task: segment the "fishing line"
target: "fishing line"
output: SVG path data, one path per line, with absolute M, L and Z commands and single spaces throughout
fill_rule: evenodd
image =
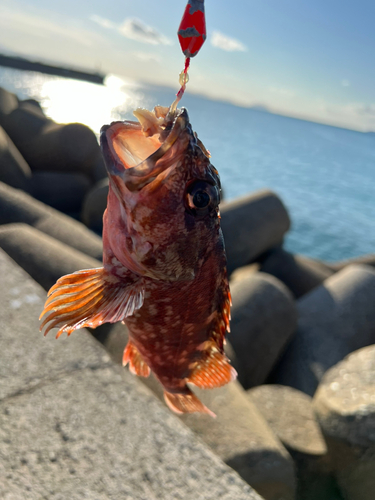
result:
M 204 0 L 189 0 L 186 7 L 177 33 L 182 52 L 185 56 L 185 66 L 179 75 L 179 80 L 180 88 L 176 95 L 176 98 L 169 109 L 172 113 L 176 110 L 177 106 L 185 91 L 189 78 L 188 71 L 191 58 L 196 56 L 201 48 L 206 39 L 206 26 L 205 17 Z

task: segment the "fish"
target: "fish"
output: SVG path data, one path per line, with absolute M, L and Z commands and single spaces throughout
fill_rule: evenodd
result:
M 86 327 L 95 328 L 104 323 L 124 322 L 130 337 L 123 354 L 123 365 L 129 365 L 130 373 L 147 378 L 151 371 L 163 386 L 165 403 L 177 414 L 198 412 L 216 416 L 196 396 L 190 386 L 206 389 L 220 387 L 235 379 L 237 374 L 224 353 L 225 337 L 229 330 L 231 300 L 223 235 L 220 226 L 220 206 L 221 186 L 218 171 L 211 163 L 209 152 L 192 129 L 187 110 L 172 107 L 156 106 L 153 111 L 140 108 L 133 112 L 138 121 L 117 121 L 102 127 L 100 137 L 101 149 L 109 178 L 107 207 L 103 216 L 103 267 L 78 271 L 60 278 L 50 290 L 41 317 L 45 335 L 53 328 L 58 328 L 56 339 L 65 331 L 68 336 L 75 330 Z

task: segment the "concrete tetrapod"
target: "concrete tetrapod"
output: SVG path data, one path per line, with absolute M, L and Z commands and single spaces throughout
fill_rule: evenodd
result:
M 233 306 L 231 312 L 231 331 L 227 338 L 229 343 L 227 352 L 239 375 L 239 380 L 246 389 L 264 383 L 295 333 L 297 322 L 297 317 L 295 304 L 290 292 L 285 285 L 272 276 L 264 273 L 255 272 L 231 284 L 231 290 Z
M 320 286 L 313 290 L 298 301 L 297 308 L 299 317 L 297 332 L 281 361 L 272 379 L 273 382 L 294 387 L 312 396 L 324 374 L 328 369 L 343 359 L 346 355 L 355 350 L 375 342 L 375 271 L 372 267 L 361 265 L 351 265 L 329 278 Z
M 30 225 L 60 241 L 94 258 L 101 260 L 102 256 L 102 239 L 82 224 L 52 208 L 36 200 L 27 194 L 19 190 L 14 189 L 0 182 L 0 224 L 4 224 L 22 222 Z
M 249 399 L 239 383 L 235 381 L 219 389 L 205 390 L 200 390 L 194 387 L 194 391 L 206 406 L 210 408 L 216 415 L 215 419 L 206 415 L 182 415 L 181 419 L 203 439 L 215 452 L 224 461 L 239 473 L 253 488 L 267 500 L 287 500 L 295 498 L 295 476 L 293 462 L 285 449 L 273 433 L 256 407 Z
M 72 334 L 70 338 L 61 338 L 57 341 L 50 335 L 44 339 L 38 331 L 38 316 L 45 299 L 45 292 L 5 254 L 0 251 L 0 303 L 0 342 L 2 346 L 0 356 L 0 499 L 33 500 L 37 498 L 80 500 L 84 498 L 99 500 L 115 499 L 120 500 L 181 500 L 185 499 L 210 500 L 263 500 L 235 472 L 231 470 L 200 441 L 135 378 L 125 370 L 113 364 L 102 347 L 84 330 Z
M 109 179 L 107 178 L 103 179 L 94 185 L 92 189 L 88 192 L 84 199 L 81 215 L 81 219 L 84 224 L 92 230 L 98 233 L 102 233 L 103 223 L 103 214 L 106 208 L 109 186 Z
M 38 200 L 58 210 L 71 214 L 80 214 L 84 196 L 90 188 L 91 184 L 89 177 L 83 174 L 75 173 L 51 172 L 35 172 L 30 180 L 30 194 Z
M 24 99 L 19 101 L 18 106 L 21 108 L 30 109 L 34 109 L 34 111 L 37 111 L 40 115 L 45 117 L 46 116 L 40 103 L 40 102 L 35 99 L 31 98 L 27 99 Z
M 36 281 L 48 291 L 61 276 L 74 272 L 81 269 L 95 268 L 102 266 L 101 262 L 75 249 L 63 244 L 57 240 L 26 224 L 18 223 L 14 224 L 0 225 L 0 247 Z
M 9 114 L 15 109 L 18 107 L 18 99 L 16 95 L 12 93 L 1 87 L 0 88 L 0 125 L 2 125 L 4 117 Z
M 375 267 L 375 254 L 367 254 L 358 257 L 342 261 L 331 263 L 330 262 L 330 266 L 335 272 L 340 270 L 352 264 L 361 264 L 368 265 L 374 267 Z
M 14 109 L 3 118 L 2 125 L 3 127 L 14 143 L 24 156 L 25 151 L 23 147 L 24 143 L 31 140 L 40 134 L 44 128 L 54 123 L 51 119 L 45 116 L 36 106 L 29 103 L 23 103 L 23 104 Z
M 94 132 L 88 127 L 79 123 L 72 123 L 64 125 L 54 123 L 44 128 L 39 134 L 27 141 L 21 142 L 17 145 L 33 171 L 53 171 L 81 173 L 92 176 L 92 170 L 99 154 L 100 149 Z
M 296 467 L 297 483 L 297 500 L 342 500 L 332 470 L 327 451 L 327 447 L 313 410 L 312 399 L 308 395 L 290 387 L 279 385 L 262 385 L 247 391 L 247 395 L 256 406 L 275 434 L 281 441 L 293 458 Z
M 271 274 L 283 282 L 291 291 L 296 299 L 307 293 L 331 276 L 334 272 L 330 267 L 322 262 L 300 255 L 294 255 L 280 248 L 276 248 L 268 253 L 260 265 L 259 271 Z
M 32 170 L 41 171 L 80 172 L 91 176 L 99 155 L 99 146 L 95 134 L 89 127 L 80 123 L 58 124 L 44 115 L 41 109 L 31 103 L 24 102 L 3 118 L 3 127 L 26 160 Z
M 339 484 L 347 500 L 373 500 L 375 488 L 375 344 L 361 349 L 351 354 L 328 371 L 323 378 L 314 397 L 314 406 L 316 414 L 326 440 L 331 458 Z
M 101 262 L 49 236 L 26 224 L 16 223 L 0 226 L 0 247 L 39 284 L 47 291 L 51 288 L 61 276 L 83 269 L 102 267 Z M 128 339 L 128 333 L 125 325 L 121 323 L 112 324 L 106 323 L 89 332 L 105 346 L 112 359 L 121 365 L 122 359 L 122 354 Z
M 32 174 L 30 168 L 24 159 L 2 127 L 0 125 L 0 181 L 18 189 L 27 190 L 29 186 L 29 182 Z
M 234 269 L 250 263 L 269 249 L 281 243 L 290 226 L 290 219 L 287 210 L 278 196 L 271 191 L 264 190 L 237 199 L 233 201 L 221 204 L 220 208 L 221 216 L 221 225 L 224 236 L 228 261 L 228 270 L 230 274 Z

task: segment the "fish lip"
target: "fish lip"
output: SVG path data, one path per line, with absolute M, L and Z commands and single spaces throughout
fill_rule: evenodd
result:
M 113 175 L 121 177 L 125 169 L 122 163 L 117 156 L 113 150 L 112 146 L 110 144 L 109 139 L 107 133 L 110 129 L 112 127 L 118 124 L 124 125 L 125 122 L 115 121 L 117 122 L 111 122 L 111 124 L 102 126 L 100 132 L 100 145 L 102 154 L 106 168 L 108 174 L 111 179 L 112 174 Z
M 124 129 L 141 131 L 141 126 L 138 122 L 132 121 L 117 121 L 113 122 L 109 125 L 102 126 L 100 132 L 100 144 L 103 158 L 110 179 L 114 176 L 120 177 L 131 191 L 140 189 L 153 180 L 160 172 L 166 168 L 159 169 L 155 168 L 156 164 L 169 150 L 185 130 L 194 138 L 186 108 L 182 108 L 179 112 L 174 113 L 170 118 L 172 124 L 167 136 L 162 142 L 159 148 L 150 155 L 135 166 L 126 168 L 114 149 L 112 143 L 120 128 Z

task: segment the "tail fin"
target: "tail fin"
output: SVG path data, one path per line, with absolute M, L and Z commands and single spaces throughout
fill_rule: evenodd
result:
M 164 398 L 166 403 L 171 410 L 178 414 L 191 413 L 197 412 L 207 414 L 214 418 L 217 416 L 204 405 L 192 391 L 187 387 L 186 388 L 184 393 L 172 393 L 165 391 L 164 394 Z
M 56 339 L 65 331 L 69 336 L 74 330 L 86 327 L 95 328 L 105 322 L 113 323 L 121 321 L 126 317 L 131 315 L 143 305 L 144 293 L 144 286 L 142 280 L 130 283 L 109 273 L 103 268 L 98 268 L 79 271 L 62 277 L 56 283 L 48 292 L 48 298 L 40 317 L 46 316 L 40 328 L 41 331 L 47 324 L 44 336 L 53 328 L 59 328 Z

